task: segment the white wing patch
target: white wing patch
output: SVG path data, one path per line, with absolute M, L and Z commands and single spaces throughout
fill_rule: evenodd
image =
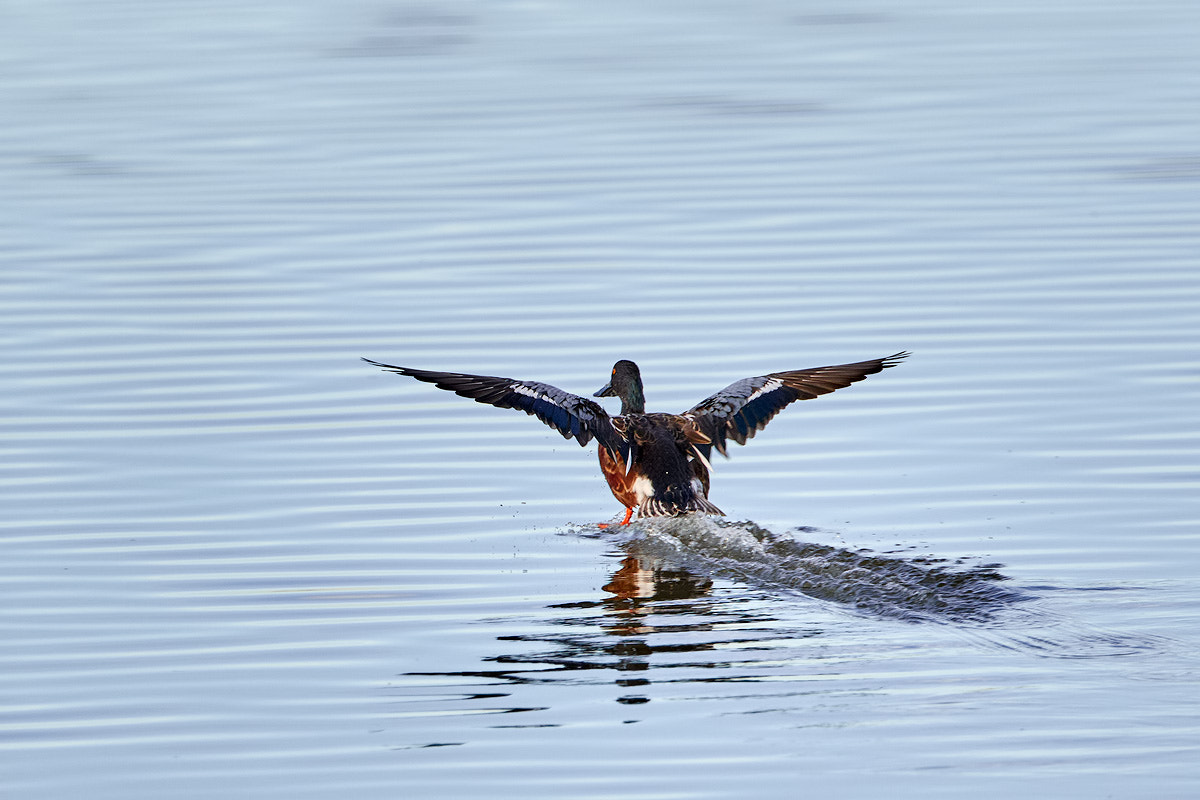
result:
M 553 398 L 532 388 L 520 383 L 512 383 L 510 389 L 516 393 L 539 400 L 545 401 L 557 406 L 559 405 Z
M 784 386 L 783 382 L 776 378 L 771 378 L 763 386 L 756 390 L 747 397 L 745 402 L 748 404 L 763 395 L 776 390 Z

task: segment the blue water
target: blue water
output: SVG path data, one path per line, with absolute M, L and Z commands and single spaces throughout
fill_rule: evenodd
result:
M 1200 347 L 1199 7 L 1182 2 L 970 6 L 937 2 L 874 5 L 621 3 L 94 3 L 50 1 L 0 11 L 0 376 L 0 794 L 7 798 L 663 798 L 923 797 L 1190 798 L 1200 793 Z M 534 379 L 590 396 L 620 357 L 640 363 L 651 410 L 680 411 L 743 376 L 880 357 L 904 349 L 915 354 L 901 366 L 783 413 L 749 444 L 715 461 L 712 498 L 730 517 L 597 528 L 620 513 L 588 451 L 524 415 L 482 406 L 358 361 Z

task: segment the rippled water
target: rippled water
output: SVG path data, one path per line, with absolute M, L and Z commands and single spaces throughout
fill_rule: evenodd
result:
M 872 6 L 519 3 L 85 3 L 54 0 L 0 11 L 0 210 L 0 374 L 0 556 L 0 794 L 27 798 L 392 797 L 696 798 L 929 796 L 1186 798 L 1200 794 L 1200 556 L 1200 196 L 1198 7 L 1185 2 L 979 6 L 906 2 Z M 745 375 L 880 357 L 906 348 L 915 355 L 900 367 L 786 412 L 715 470 L 712 499 L 731 516 L 597 528 L 618 512 L 593 456 L 522 414 L 488 408 L 361 364 L 359 356 L 418 367 L 530 378 L 590 395 L 620 357 L 641 363 L 652 410 L 680 410 Z

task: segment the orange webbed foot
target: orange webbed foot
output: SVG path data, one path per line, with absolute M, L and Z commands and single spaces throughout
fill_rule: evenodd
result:
M 630 520 L 634 509 L 633 507 L 627 507 L 625 517 L 618 525 L 626 525 L 630 524 Z M 602 528 L 606 528 L 610 527 L 610 523 L 597 523 L 597 527 Z

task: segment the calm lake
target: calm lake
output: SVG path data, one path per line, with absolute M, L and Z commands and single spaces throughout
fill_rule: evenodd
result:
M 288 2 L 47 0 L 0 10 L 0 510 L 0 796 L 35 800 L 501 798 L 664 800 L 767 798 L 1196 798 L 1200 790 L 1200 4 L 1188 0 L 972 4 L 899 0 L 879 3 Z M 715 461 L 711 499 L 729 515 L 597 527 L 620 516 L 594 455 L 524 414 L 480 405 L 359 361 L 537 380 L 589 398 L 623 357 L 640 363 L 650 410 L 679 412 L 742 377 L 886 356 L 912 350 L 906 362 L 834 394 L 790 406 L 750 443 Z

